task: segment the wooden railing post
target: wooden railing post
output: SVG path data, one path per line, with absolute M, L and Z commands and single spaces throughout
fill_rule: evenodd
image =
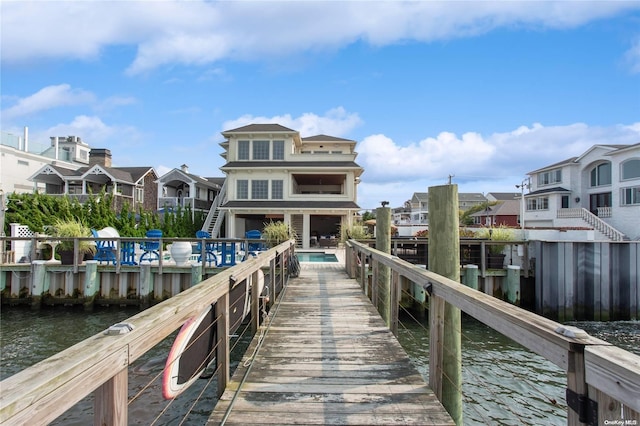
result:
M 270 306 L 274 303 L 276 295 L 275 291 L 276 289 L 276 266 L 278 261 L 278 257 L 282 257 L 282 253 L 280 253 L 270 261 L 270 269 L 269 274 L 268 291 L 269 299 L 266 305 Z
M 128 370 L 126 367 L 117 373 L 109 380 L 97 388 L 94 393 L 94 425 L 97 426 L 111 425 L 116 426 L 126 426 L 128 423 Z
M 375 280 L 377 288 L 376 292 L 378 301 L 376 305 L 380 314 L 388 327 L 391 327 L 391 307 L 390 268 L 383 264 L 377 262 L 377 276 Z M 376 208 L 376 250 L 389 254 L 391 253 L 391 209 L 385 206 L 383 201 L 383 207 Z
M 252 333 L 257 333 L 260 323 L 260 292 L 258 280 L 258 269 L 252 273 L 250 278 L 251 282 L 251 325 Z
M 584 425 L 585 423 L 581 422 L 579 413 L 580 408 L 574 405 L 572 401 L 578 401 L 578 398 L 586 397 L 588 402 L 588 389 L 585 377 L 585 368 L 584 345 L 578 345 L 574 344 L 574 348 L 567 353 L 568 358 L 567 379 L 567 404 L 568 402 L 567 423 L 568 426 L 575 426 Z
M 399 309 L 401 294 L 401 287 L 402 278 L 396 270 L 392 270 L 391 280 L 390 285 L 390 301 L 389 299 L 390 307 L 390 329 L 396 337 L 398 333 Z
M 367 258 L 365 253 L 361 251 L 360 254 L 361 263 L 360 266 L 360 280 L 361 286 L 365 295 L 368 296 L 368 282 L 367 271 L 366 260 Z
M 371 284 L 371 291 L 370 298 L 373 304 L 379 312 L 380 310 L 378 303 L 378 294 L 379 288 L 378 290 L 379 266 L 379 262 L 372 257 L 371 256 L 370 262 L 372 267 Z
M 218 375 L 217 379 L 218 385 L 218 397 L 221 397 L 224 392 L 229 381 L 230 374 L 229 373 L 230 362 L 229 345 L 229 293 L 227 292 L 217 300 L 216 305 L 217 328 L 216 329 L 218 343 L 216 353 L 218 368 Z

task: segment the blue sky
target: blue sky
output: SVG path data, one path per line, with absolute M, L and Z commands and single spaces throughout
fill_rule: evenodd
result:
M 359 189 L 359 204 L 366 209 L 376 208 L 383 199 L 398 207 L 415 192 L 425 192 L 429 186 L 445 184 L 450 174 L 461 192 L 514 192 L 528 172 L 584 152 L 594 144 L 628 144 L 640 142 L 640 2 L 620 1 L 501 2 L 267 1 L 218 2 L 184 1 L 5 1 L 0 2 L 1 46 L 1 130 L 18 134 L 28 125 L 31 144 L 48 144 L 50 136 L 78 135 L 93 147 L 111 149 L 115 166 L 154 166 L 160 175 L 183 164 L 200 176 L 221 176 L 221 131 L 250 123 L 276 122 L 310 136 L 321 133 L 357 140 L 358 162 L 365 170 Z

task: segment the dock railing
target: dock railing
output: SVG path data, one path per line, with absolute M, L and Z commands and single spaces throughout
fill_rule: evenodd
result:
M 384 311 L 379 293 L 377 270 L 382 264 L 390 268 L 390 307 L 387 323 L 393 332 L 397 334 L 399 307 L 403 281 L 407 280 L 422 286 L 430 298 L 429 321 L 430 339 L 429 384 L 442 401 L 443 365 L 443 336 L 450 332 L 437 307 L 448 303 L 550 361 L 567 373 L 566 395 L 568 408 L 567 425 L 596 424 L 640 424 L 640 357 L 599 339 L 580 333 L 572 337 L 576 330 L 535 314 L 412 264 L 392 255 L 381 252 L 354 240 L 345 243 L 345 266 L 349 276 L 358 280 L 365 293 L 380 312 Z
M 229 293 L 237 285 L 246 280 L 258 282 L 259 269 L 269 269 L 268 286 L 272 301 L 284 286 L 287 273 L 289 256 L 294 249 L 294 240 L 283 243 L 255 257 L 231 267 L 172 297 L 122 322 L 130 325 L 130 331 L 120 334 L 99 333 L 0 382 L 0 423 L 14 425 L 50 423 L 86 396 L 94 394 L 94 425 L 126 425 L 128 420 L 128 367 L 135 361 L 181 326 L 190 318 L 196 316 L 211 304 L 216 303 L 216 322 L 217 338 L 217 373 L 218 395 L 223 392 L 229 379 L 230 352 L 229 347 Z M 259 325 L 259 292 L 251 291 L 251 328 L 255 332 Z

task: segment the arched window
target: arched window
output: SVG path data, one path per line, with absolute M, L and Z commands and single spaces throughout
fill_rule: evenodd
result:
M 640 159 L 631 159 L 622 163 L 621 178 L 622 180 L 626 180 L 631 179 L 640 178 Z
M 598 165 L 593 168 L 590 173 L 590 182 L 592 187 L 602 186 L 611 184 L 611 162 L 606 162 Z

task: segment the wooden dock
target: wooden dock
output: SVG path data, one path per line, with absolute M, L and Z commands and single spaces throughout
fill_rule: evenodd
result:
M 210 417 L 207 425 L 227 424 L 232 425 L 263 424 L 291 425 L 295 424 L 424 425 L 453 425 L 454 423 L 407 355 L 355 281 L 347 277 L 343 264 L 304 264 L 299 278 L 291 279 L 279 305 L 274 305 L 262 332 L 257 334 Z

